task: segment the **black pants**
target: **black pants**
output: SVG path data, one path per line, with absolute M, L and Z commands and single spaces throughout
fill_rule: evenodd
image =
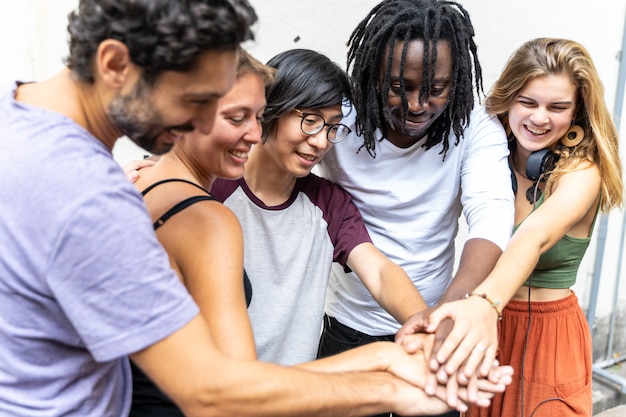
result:
M 351 328 L 341 323 L 333 317 L 324 315 L 324 326 L 319 345 L 317 358 L 321 358 L 337 354 L 350 349 L 378 341 L 394 341 L 394 335 L 375 336 L 371 336 Z M 460 412 L 452 411 L 436 417 L 458 417 Z M 389 413 L 377 415 L 371 417 L 390 417 Z

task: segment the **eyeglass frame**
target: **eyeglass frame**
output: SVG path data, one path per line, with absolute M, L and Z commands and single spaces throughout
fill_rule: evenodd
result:
M 331 124 L 327 123 L 323 116 L 319 115 L 321 114 L 304 112 L 298 108 L 294 108 L 293 111 L 298 113 L 301 118 L 300 128 L 303 133 L 310 136 L 314 135 L 318 133 L 324 129 L 324 127 L 328 127 L 327 131 L 326 138 L 330 143 L 335 144 L 340 142 L 348 136 L 352 131 L 349 127 L 344 124 L 340 123 Z M 303 125 L 305 120 L 307 116 L 315 116 L 320 118 L 323 122 L 317 130 L 313 132 L 306 132 Z M 345 128 L 347 132 L 344 136 L 339 139 L 335 139 L 331 140 L 329 136 L 331 129 L 338 126 L 341 126 Z

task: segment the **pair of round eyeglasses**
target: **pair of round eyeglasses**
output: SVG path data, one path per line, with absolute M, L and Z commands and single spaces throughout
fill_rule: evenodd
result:
M 293 109 L 301 116 L 301 122 L 300 127 L 302 132 L 307 135 L 314 135 L 320 132 L 326 125 L 328 128 L 326 136 L 328 141 L 334 144 L 339 142 L 345 138 L 352 131 L 349 127 L 343 124 L 332 124 L 326 123 L 325 119 L 321 115 L 303 112 L 298 109 Z

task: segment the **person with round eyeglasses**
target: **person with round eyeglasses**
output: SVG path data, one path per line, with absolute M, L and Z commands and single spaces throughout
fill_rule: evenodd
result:
M 349 127 L 341 123 L 335 124 L 328 124 L 321 115 L 313 113 L 304 112 L 299 109 L 294 109 L 294 111 L 301 115 L 302 119 L 300 126 L 302 132 L 308 135 L 314 135 L 321 131 L 324 127 L 328 127 L 326 137 L 328 141 L 334 144 L 338 143 L 344 139 L 352 131 Z
M 263 117 L 262 143 L 253 146 L 247 161 L 243 178 L 236 180 L 216 179 L 210 191 L 237 215 L 242 225 L 244 237 L 244 266 L 250 279 L 254 294 L 249 310 L 259 360 L 289 365 L 310 361 L 316 358 L 323 318 L 326 290 L 333 261 L 339 267 L 354 271 L 384 308 L 401 322 L 426 306 L 421 296 L 404 271 L 386 257 L 373 245 L 357 208 L 343 189 L 311 172 L 328 150 L 346 138 L 351 131 L 342 121 L 342 105 L 352 98 L 350 82 L 346 72 L 322 54 L 307 49 L 293 49 L 279 54 L 269 60 L 268 65 L 277 69 L 275 80 L 266 90 L 267 105 Z

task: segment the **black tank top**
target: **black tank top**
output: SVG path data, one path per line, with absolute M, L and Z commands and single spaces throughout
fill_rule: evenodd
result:
M 131 361 L 131 367 L 133 379 L 133 392 L 132 403 L 129 417 L 184 417 L 184 415 L 170 399 Z M 146 195 L 149 191 L 164 183 L 173 182 L 182 182 L 190 184 L 202 190 L 207 195 L 202 195 L 190 197 L 178 203 L 168 210 L 152 224 L 155 230 L 162 226 L 170 217 L 185 209 L 187 207 L 199 201 L 210 200 L 219 201 L 211 195 L 209 191 L 197 184 L 186 180 L 173 178 L 159 181 L 151 185 L 142 191 L 142 195 Z M 244 269 L 243 280 L 246 302 L 249 307 L 252 296 L 252 287 L 248 277 Z

